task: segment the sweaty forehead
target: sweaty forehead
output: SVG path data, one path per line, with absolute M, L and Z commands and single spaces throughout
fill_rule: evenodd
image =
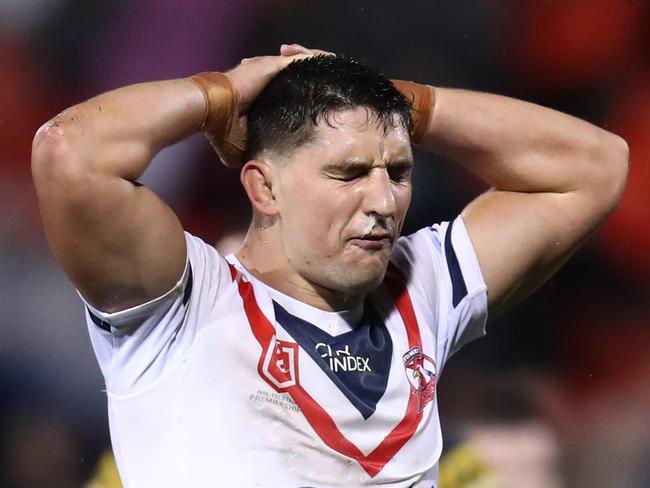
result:
M 329 114 L 326 120 L 321 120 L 315 127 L 313 139 L 295 152 L 296 156 L 301 159 L 308 157 L 316 162 L 327 164 L 339 161 L 355 161 L 382 160 L 386 162 L 396 159 L 412 159 L 410 139 L 407 129 L 396 114 L 391 123 L 386 124 L 368 109 L 361 107 L 356 108 L 334 112 Z

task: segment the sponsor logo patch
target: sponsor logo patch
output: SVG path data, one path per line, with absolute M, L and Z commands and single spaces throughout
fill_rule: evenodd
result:
M 360 356 L 352 355 L 347 344 L 343 349 L 334 349 L 329 345 L 321 342 L 316 344 L 315 348 L 322 358 L 326 359 L 330 370 L 336 373 L 341 372 L 372 372 L 369 362 L 369 358 Z

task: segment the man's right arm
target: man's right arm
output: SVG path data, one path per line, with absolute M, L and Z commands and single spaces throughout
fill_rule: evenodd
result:
M 191 134 L 201 126 L 205 110 L 205 102 L 199 89 L 190 81 L 182 79 L 132 85 L 103 94 L 66 110 L 44 125 L 37 133 L 33 143 L 32 170 L 45 231 L 52 250 L 67 274 L 86 299 L 99 309 L 110 312 L 143 303 L 168 291 L 180 277 L 185 266 L 186 252 L 182 227 L 172 210 L 149 189 L 136 183 L 155 154 L 161 149 Z
M 113 312 L 143 303 L 160 296 L 172 288 L 183 273 L 187 251 L 181 224 L 171 209 L 150 190 L 136 183 L 157 151 L 196 132 L 206 120 L 206 97 L 197 84 L 186 79 L 145 83 L 124 87 L 98 96 L 66 110 L 44 125 L 35 136 L 32 153 L 32 170 L 46 235 L 53 251 L 66 273 L 87 301 L 104 312 Z M 282 45 L 280 56 L 265 56 L 248 59 L 226 74 L 234 93 L 237 113 L 244 114 L 249 104 L 272 78 L 292 61 L 320 53 Z

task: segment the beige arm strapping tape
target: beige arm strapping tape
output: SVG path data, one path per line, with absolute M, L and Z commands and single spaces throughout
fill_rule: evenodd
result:
M 416 144 L 422 141 L 429 127 L 435 104 L 435 89 L 431 86 L 403 80 L 391 80 L 394 86 L 405 96 L 412 106 L 412 111 L 413 127 L 411 133 L 411 137 L 412 143 Z
M 201 128 L 222 161 L 228 167 L 237 167 L 242 164 L 246 138 L 245 131 L 239 126 L 239 116 L 235 93 L 231 83 L 227 76 L 218 72 L 203 72 L 187 78 L 200 88 L 206 101 L 206 111 L 204 120 Z

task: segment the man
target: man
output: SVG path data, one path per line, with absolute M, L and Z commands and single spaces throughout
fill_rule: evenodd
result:
M 442 446 L 434 387 L 446 360 L 462 345 L 484 333 L 486 317 L 509 309 L 546 280 L 614 209 L 622 193 L 627 171 L 628 148 L 622 139 L 575 118 L 528 103 L 498 96 L 398 82 L 393 86 L 385 77 L 354 61 L 293 45 L 282 45 L 280 55 L 249 59 L 229 72 L 123 87 L 68 109 L 41 128 L 35 137 L 32 167 L 46 232 L 54 253 L 87 303 L 87 318 L 93 345 L 106 380 L 112 441 L 122 480 L 126 486 L 436 486 L 437 464 Z M 253 208 L 253 218 L 243 246 L 236 255 L 223 256 L 184 230 L 172 211 L 148 189 L 136 183 L 157 151 L 201 129 L 206 130 L 225 162 L 233 166 L 245 161 L 240 178 Z M 412 142 L 457 160 L 494 188 L 469 204 L 460 217 L 397 240 L 411 197 Z M 243 128 L 248 138 L 243 156 Z

